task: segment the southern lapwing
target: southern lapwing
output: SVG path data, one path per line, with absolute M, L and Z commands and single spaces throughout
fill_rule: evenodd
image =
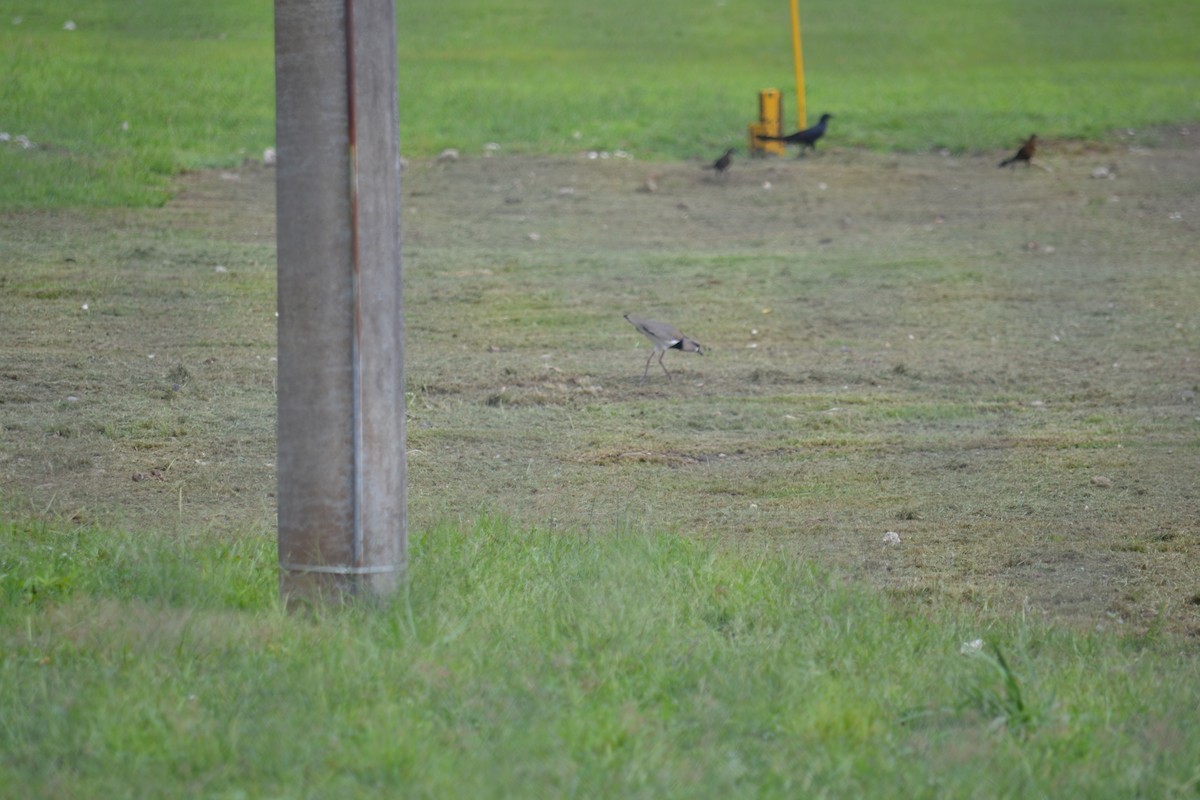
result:
M 683 334 L 675 327 L 667 323 L 627 314 L 624 318 L 629 322 L 641 333 L 653 342 L 653 348 L 646 362 L 642 383 L 647 379 L 649 366 L 657 352 L 658 362 L 669 378 L 670 374 L 663 363 L 663 358 L 667 349 L 678 349 L 684 352 L 695 352 L 703 356 L 703 351 L 701 345 Z

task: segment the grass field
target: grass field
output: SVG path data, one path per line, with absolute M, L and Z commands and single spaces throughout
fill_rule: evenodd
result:
M 407 796 L 856 797 L 1195 797 L 1200 786 L 1199 641 L 1200 303 L 1194 3 L 1083 3 L 1053 12 L 1025 3 L 804 6 L 811 100 L 839 115 L 821 154 L 801 160 L 737 161 L 724 180 L 701 168 L 754 114 L 754 91 L 789 75 L 786 34 L 774 5 L 401 4 L 402 100 L 405 147 L 404 213 L 411 547 L 411 591 L 383 605 L 285 613 L 277 600 L 274 536 L 275 283 L 274 174 L 256 162 L 271 138 L 270 3 L 66 5 L 53 0 L 0 14 L 0 129 L 37 144 L 0 143 L 0 686 L 0 797 L 350 797 Z M 621 314 L 666 317 L 707 346 L 706 356 L 667 355 L 674 376 L 639 381 L 648 347 Z M 1045 138 L 1039 169 L 995 169 L 1032 128 Z M 629 149 L 635 158 L 586 159 L 588 148 Z M 446 145 L 464 150 L 455 164 L 426 158 Z
M 288 617 L 274 593 L 273 174 L 260 168 L 189 175 L 163 210 L 11 213 L 3 218 L 0 481 L 8 498 L 0 542 L 3 767 L 10 796 L 235 794 L 372 796 L 401 783 L 415 795 L 768 796 L 1186 797 L 1195 794 L 1200 738 L 1196 728 L 1197 388 L 1196 190 L 1200 161 L 1187 136 L 1156 131 L 1161 147 L 1061 148 L 1044 156 L 1054 170 L 997 171 L 996 159 L 832 153 L 799 162 L 745 164 L 720 182 L 693 164 L 512 157 L 414 164 L 405 179 L 412 603 Z M 674 377 L 639 382 L 646 346 L 620 314 L 634 309 L 672 319 L 710 348 L 704 358 L 670 354 Z M 1117 180 L 1091 179 L 1098 164 L 1117 165 Z
M 787 4 L 779 0 L 643 3 L 461 0 L 449 3 L 398 3 L 402 150 L 410 157 L 429 156 L 448 146 L 478 154 L 490 142 L 506 153 L 567 154 L 587 149 L 628 151 L 641 160 L 689 158 L 744 144 L 746 125 L 757 117 L 757 91 L 771 86 L 783 90 L 788 120 L 795 114 Z M 808 108 L 835 113 L 833 146 L 971 152 L 1008 147 L 1033 130 L 1049 138 L 1105 139 L 1112 131 L 1200 118 L 1199 6 L 1189 0 L 1094 0 L 1053 8 L 1028 0 L 992 0 L 955 6 L 924 0 L 889 4 L 854 0 L 803 4 Z M 34 147 L 0 143 L 0 208 L 61 205 L 118 206 L 162 203 L 170 193 L 169 177 L 180 169 L 235 165 L 246 158 L 257 159 L 274 140 L 272 5 L 265 0 L 223 0 L 188 9 L 167 0 L 99 0 L 83 6 L 61 0 L 10 4 L 0 18 L 0 131 L 27 137 Z

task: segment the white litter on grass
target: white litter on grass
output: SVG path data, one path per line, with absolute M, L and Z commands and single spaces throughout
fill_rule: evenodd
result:
M 222 265 L 216 265 L 214 269 L 218 273 L 224 273 L 228 272 L 227 268 Z
M 73 20 L 68 20 L 63 24 L 63 29 L 69 31 L 76 31 L 76 24 Z
M 83 303 L 85 304 L 82 304 L 81 308 L 84 312 L 89 310 L 89 305 L 88 303 Z
M 277 157 L 276 149 L 272 147 L 268 147 L 264 149 L 263 158 L 263 164 L 268 167 L 276 165 Z
M 890 545 L 895 545 L 900 543 L 900 537 L 898 533 L 894 531 L 887 531 L 883 537 L 883 543 Z
M 964 655 L 971 655 L 981 653 L 983 648 L 983 640 L 979 638 L 963 643 L 960 648 L 960 653 Z

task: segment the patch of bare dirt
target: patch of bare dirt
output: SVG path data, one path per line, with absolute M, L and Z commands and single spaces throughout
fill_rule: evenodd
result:
M 524 157 L 413 161 L 403 179 L 411 519 L 416 527 L 485 510 L 570 532 L 630 524 L 787 550 L 883 586 L 905 598 L 947 598 L 1109 628 L 1167 628 L 1200 635 L 1199 564 L 1200 296 L 1200 126 L 1144 132 L 1100 145 L 1045 141 L 1032 168 L 996 169 L 1005 153 L 890 155 L 831 148 L 800 160 L 736 160 L 723 178 L 695 163 Z M 155 211 L 22 213 L 0 220 L 0 481 L 11 510 L 177 531 L 268 529 L 274 521 L 274 170 L 251 163 L 240 169 L 183 175 L 174 201 Z M 704 358 L 670 353 L 672 375 L 640 380 L 648 347 L 621 316 L 628 311 L 666 318 L 706 345 Z

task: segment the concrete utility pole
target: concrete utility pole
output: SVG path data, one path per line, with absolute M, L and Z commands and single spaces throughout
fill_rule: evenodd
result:
M 285 599 L 389 594 L 403 578 L 406 565 L 406 482 L 396 34 L 394 0 L 275 0 L 276 35 L 278 282 L 278 547 L 281 570 L 280 589 Z

